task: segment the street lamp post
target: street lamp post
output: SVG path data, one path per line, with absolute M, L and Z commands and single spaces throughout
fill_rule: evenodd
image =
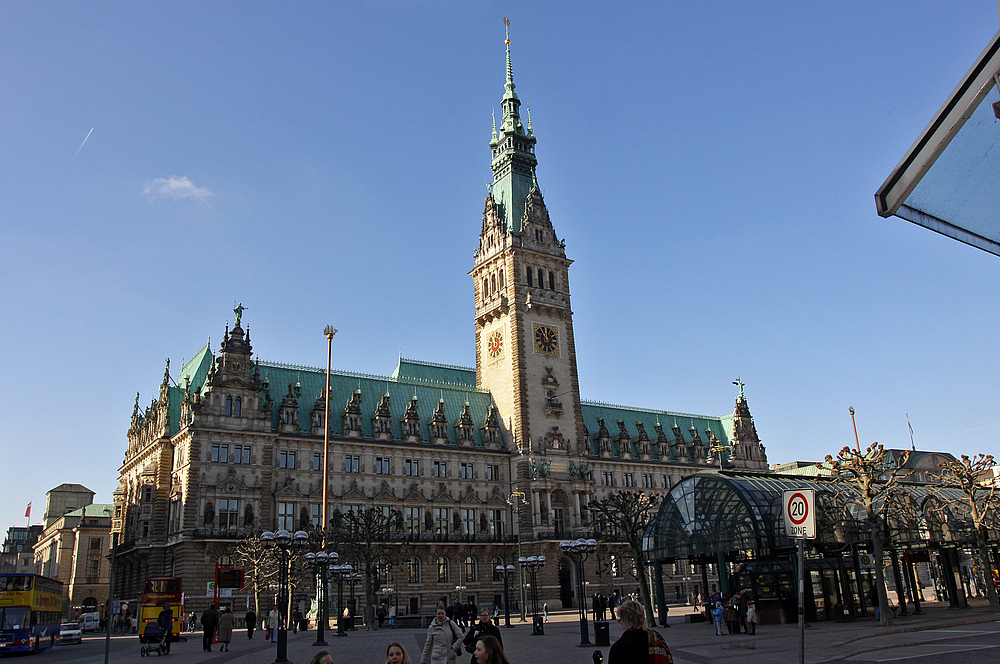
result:
M 511 627 L 510 618 L 509 580 L 511 574 L 515 571 L 515 567 L 509 564 L 505 566 L 498 564 L 495 568 L 496 572 L 503 576 L 504 589 L 505 627 Z
M 572 542 L 567 540 L 562 541 L 559 546 L 563 552 L 573 558 L 577 568 L 577 582 L 578 590 L 581 639 L 579 646 L 589 646 L 591 643 L 589 639 L 589 632 L 585 602 L 584 563 L 588 555 L 597 550 L 597 542 L 593 539 L 580 538 Z
M 308 534 L 303 530 L 296 531 L 294 535 L 283 529 L 276 532 L 266 531 L 260 535 L 261 542 L 265 548 L 277 548 L 279 561 L 279 619 L 276 664 L 284 664 L 288 662 L 287 655 L 287 615 L 281 618 L 283 610 L 287 614 L 288 594 L 288 577 L 289 553 L 291 548 L 305 545 L 308 540 Z
M 337 608 L 338 612 L 337 621 L 337 637 L 347 636 L 343 626 L 344 619 L 343 614 L 343 579 L 345 575 L 350 573 L 351 565 L 341 565 L 333 564 L 329 566 L 329 571 L 337 578 L 338 590 L 338 599 Z
M 324 646 L 328 645 L 325 641 L 325 633 L 328 623 L 327 576 L 328 563 L 336 563 L 340 556 L 335 552 L 328 554 L 323 551 L 306 553 L 306 560 L 313 564 L 314 576 L 320 576 L 317 595 L 317 638 L 313 646 Z
M 545 556 L 519 557 L 518 562 L 521 566 L 522 570 L 526 570 L 529 574 L 531 578 L 532 605 L 533 624 L 532 635 L 544 635 L 544 630 L 540 616 L 538 614 L 537 572 L 539 568 L 545 565 L 546 560 Z
M 509 505 L 513 508 L 512 515 L 515 525 L 515 533 L 517 541 L 518 555 L 519 560 L 523 557 L 522 553 L 520 531 L 520 506 L 526 495 L 522 491 L 515 489 L 506 500 Z M 521 623 L 525 621 L 526 602 L 523 573 L 524 569 L 522 565 L 520 583 L 520 617 Z
M 347 564 L 348 572 L 347 577 L 346 577 L 350 584 L 350 607 L 348 627 L 349 631 L 357 631 L 354 620 L 355 613 L 354 609 L 355 599 L 355 584 L 362 579 L 362 574 L 358 572 L 353 572 L 351 566 Z
M 330 384 L 332 349 L 332 339 L 338 331 L 328 324 L 323 331 L 328 341 L 328 356 L 324 397 L 324 419 L 323 423 L 324 433 L 323 464 L 322 474 L 323 478 L 321 515 L 322 521 L 321 525 L 323 534 L 322 549 L 326 550 L 327 540 L 327 532 L 329 525 L 327 518 L 329 455 L 329 436 Z

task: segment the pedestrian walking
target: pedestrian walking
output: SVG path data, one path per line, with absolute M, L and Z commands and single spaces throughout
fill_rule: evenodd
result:
M 756 627 L 758 619 L 754 601 L 750 600 L 747 605 L 746 621 L 747 627 L 747 634 L 751 635 L 755 635 Z
M 439 604 L 434 619 L 429 627 L 427 632 L 421 657 L 420 664 L 454 664 L 463 645 L 463 633 L 456 623 L 447 617 L 445 607 Z
M 546 601 L 544 604 L 543 602 L 543 620 L 544 622 L 548 622 L 548 606 Z
M 491 620 L 490 614 L 488 609 L 484 607 L 479 613 L 479 621 L 470 628 L 463 640 L 466 652 L 473 654 L 470 664 L 477 664 L 475 655 L 477 642 L 485 636 L 492 636 L 496 638 L 502 647 L 502 638 L 500 630 Z
M 498 639 L 490 634 L 477 641 L 476 648 L 474 655 L 475 664 L 510 664 Z
M 390 629 L 394 629 L 395 627 L 396 609 L 395 605 L 389 607 L 388 614 L 388 620 Z
M 196 628 L 196 614 L 192 610 L 187 617 L 187 632 L 194 632 Z
M 386 608 L 385 604 L 381 604 L 377 607 L 376 614 L 378 626 L 378 629 L 382 629 L 384 622 L 388 616 L 388 612 Z
M 217 640 L 220 644 L 220 652 L 225 651 L 229 651 L 229 645 L 232 639 L 232 634 L 235 623 L 235 615 L 227 608 L 220 615 L 217 633 Z
M 252 640 L 254 631 L 256 627 L 257 618 L 256 614 L 252 609 L 248 609 L 245 615 L 245 623 L 247 631 L 247 638 Z
M 388 645 L 386 652 L 386 664 L 411 664 L 408 654 L 404 647 L 399 642 L 393 642 Z
M 279 614 L 277 609 L 275 606 L 269 613 L 267 617 L 267 626 L 269 638 L 272 642 L 277 642 L 277 631 L 279 623 Z
M 173 618 L 173 613 L 169 603 L 164 601 L 161 611 L 158 616 L 157 621 L 158 625 L 165 635 L 166 650 L 166 654 L 170 654 L 170 645 L 172 640 Z
M 611 646 L 608 658 L 608 664 L 673 664 L 672 656 L 663 636 L 654 630 L 645 628 L 645 608 L 638 602 L 628 599 L 615 610 L 623 631 L 622 636 Z
M 203 650 L 207 652 L 211 652 L 215 631 L 218 625 L 219 619 L 219 614 L 216 605 L 212 604 L 201 616 L 201 620 L 203 631 Z

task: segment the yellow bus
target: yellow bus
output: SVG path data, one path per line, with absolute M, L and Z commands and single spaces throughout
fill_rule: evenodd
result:
M 62 613 L 63 583 L 37 574 L 0 574 L 0 653 L 17 652 L 32 652 L 51 648 L 58 639 Z

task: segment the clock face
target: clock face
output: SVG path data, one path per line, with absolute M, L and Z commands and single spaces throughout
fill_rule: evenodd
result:
M 494 331 L 488 335 L 486 345 L 488 358 L 492 360 L 502 357 L 504 354 L 504 339 L 502 328 Z
M 557 328 L 546 325 L 536 323 L 534 326 L 534 342 L 535 352 L 555 356 L 559 356 L 558 333 Z

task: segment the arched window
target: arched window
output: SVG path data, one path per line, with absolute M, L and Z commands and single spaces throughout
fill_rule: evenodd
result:
M 466 556 L 464 563 L 464 582 L 476 582 L 476 559 L 471 556 Z
M 496 290 L 496 275 L 494 274 L 491 278 L 491 292 L 495 292 Z
M 442 555 L 437 558 L 437 581 L 440 583 L 447 583 L 449 574 L 448 565 L 448 559 Z
M 504 288 L 505 286 L 504 272 L 502 268 L 499 272 L 499 282 L 500 288 Z
M 531 267 L 528 267 L 526 271 L 527 281 L 527 285 L 532 287 L 533 283 L 533 271 Z
M 540 288 L 544 288 L 544 273 L 542 269 L 538 267 L 538 285 Z
M 227 396 L 225 402 L 225 416 L 232 416 L 233 406 L 233 400 L 231 396 Z
M 241 411 L 242 401 L 241 397 L 236 397 L 234 401 L 233 408 L 233 416 L 237 417 L 241 417 Z
M 554 273 L 550 270 L 548 274 L 549 282 L 549 289 L 551 290 L 555 290 L 555 282 Z
M 488 292 L 488 279 L 484 277 L 482 281 L 482 295 L 484 298 L 488 297 L 489 293 Z

